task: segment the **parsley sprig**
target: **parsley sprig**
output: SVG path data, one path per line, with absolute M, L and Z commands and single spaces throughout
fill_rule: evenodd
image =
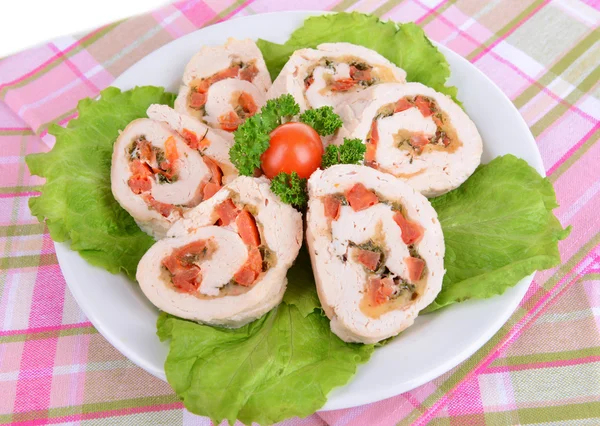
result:
M 324 169 L 333 165 L 340 164 L 358 164 L 362 162 L 366 151 L 366 147 L 359 138 L 351 139 L 344 138 L 343 144 L 339 146 L 333 145 L 328 145 L 322 158 L 321 167 Z
M 271 182 L 271 189 L 274 194 L 278 195 L 283 202 L 290 204 L 298 208 L 302 208 L 307 205 L 308 197 L 306 189 L 307 182 L 307 178 L 300 178 L 296 172 L 289 174 L 281 172 Z
M 267 101 L 266 105 L 261 109 L 260 113 L 254 115 L 246 120 L 234 133 L 234 144 L 230 151 L 230 160 L 236 167 L 241 175 L 252 176 L 257 168 L 260 168 L 260 157 L 269 148 L 269 134 L 277 127 L 286 122 L 299 113 L 300 109 L 291 94 L 285 94 L 278 98 Z
M 234 133 L 234 144 L 230 150 L 230 159 L 241 175 L 252 176 L 261 166 L 261 156 L 269 148 L 270 136 L 271 132 L 281 125 L 292 120 L 300 113 L 300 108 L 291 94 L 285 94 L 278 98 L 269 100 L 259 113 L 247 119 Z M 290 174 L 284 173 L 278 174 L 271 182 L 271 190 L 280 197 L 282 201 L 301 209 L 306 206 L 308 199 L 306 188 L 307 179 L 299 177 L 295 171 Z M 307 110 L 299 116 L 299 121 L 312 127 L 321 136 L 328 136 L 334 134 L 343 124 L 341 119 L 329 105 L 321 108 Z M 328 147 L 322 159 L 322 168 L 341 163 L 348 163 L 353 164 L 361 161 L 365 151 L 365 146 L 358 140 L 345 140 L 344 144 L 339 147 L 335 146 Z
M 291 94 L 285 94 L 278 98 L 269 100 L 259 113 L 247 119 L 234 133 L 234 144 L 230 151 L 230 159 L 241 175 L 252 176 L 257 168 L 261 167 L 260 157 L 269 148 L 269 135 L 278 126 L 292 120 L 300 112 L 300 108 Z M 321 136 L 328 136 L 334 134 L 343 124 L 341 119 L 329 105 L 321 108 L 307 110 L 299 116 L 299 121 L 312 127 Z
M 320 108 L 307 110 L 302 114 L 300 116 L 300 121 L 312 127 L 320 136 L 328 136 L 334 134 L 343 124 L 343 122 L 339 116 L 333 110 L 332 106 L 325 106 Z

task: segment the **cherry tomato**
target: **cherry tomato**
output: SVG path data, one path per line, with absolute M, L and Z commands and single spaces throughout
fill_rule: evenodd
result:
M 324 152 L 321 140 L 317 132 L 311 127 L 303 123 L 291 122 L 282 125 L 276 128 L 270 135 L 270 147 L 261 155 L 261 163 L 264 174 L 271 179 L 281 172 L 290 173 L 295 171 L 301 178 L 308 178 L 314 171 L 320 167 L 323 153 Z

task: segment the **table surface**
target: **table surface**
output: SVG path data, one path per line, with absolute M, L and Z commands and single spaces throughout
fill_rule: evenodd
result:
M 74 117 L 78 100 L 96 95 L 132 64 L 164 44 L 201 27 L 241 16 L 281 10 L 312 9 L 367 12 L 400 22 L 414 21 L 423 27 L 429 37 L 458 52 L 489 76 L 519 108 L 537 141 L 547 173 L 556 190 L 560 206 L 555 212 L 563 226 L 574 225 L 570 237 L 559 244 L 563 265 L 537 274 L 523 301 L 503 328 L 475 355 L 446 374 L 410 392 L 366 406 L 315 414 L 305 419 L 290 419 L 282 425 L 382 425 L 403 424 L 462 425 L 494 425 L 543 423 L 567 425 L 600 425 L 600 193 L 600 31 L 600 2 L 593 0 L 522 0 L 489 2 L 473 0 L 337 0 L 271 1 L 193 0 L 174 3 L 148 14 L 106 26 L 79 37 L 66 37 L 0 60 L 0 396 L 0 423 L 47 424 L 163 424 L 210 425 L 210 420 L 186 412 L 169 386 L 138 368 L 107 343 L 82 313 L 65 285 L 47 228 L 31 216 L 26 202 L 37 193 L 41 179 L 30 175 L 23 159 L 27 154 L 46 151 L 55 143 L 47 128 L 53 123 L 63 125 Z

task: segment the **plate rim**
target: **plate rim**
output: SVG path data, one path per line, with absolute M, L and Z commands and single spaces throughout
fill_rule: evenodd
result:
M 482 333 L 476 341 L 444 363 L 436 366 L 420 376 L 404 389 L 399 391 L 390 391 L 390 387 L 371 392 L 359 401 L 347 401 L 343 403 L 330 404 L 330 399 L 317 411 L 325 411 L 348 408 L 371 403 L 392 397 L 416 388 L 444 374 L 466 360 L 485 345 L 500 329 L 512 315 L 524 297 L 531 283 L 536 271 L 517 283 L 514 287 L 519 289 L 519 298 L 515 297 L 493 324 Z M 95 312 L 84 308 L 87 304 L 84 300 L 84 291 L 79 292 L 80 286 L 73 285 L 79 278 L 75 277 L 72 269 L 62 267 L 68 252 L 73 253 L 68 242 L 58 242 L 53 241 L 59 265 L 71 294 L 88 319 L 106 340 L 129 360 L 147 372 L 166 382 L 166 376 L 163 367 L 159 371 L 145 358 L 139 357 L 136 351 L 131 350 L 131 346 L 119 341 L 97 316 Z M 125 90 L 120 86 L 130 70 L 136 67 L 138 63 L 153 55 L 159 55 L 162 50 L 168 50 L 174 44 L 207 28 L 220 26 L 232 21 L 240 22 L 254 20 L 258 17 L 288 15 L 304 18 L 335 13 L 327 11 L 303 10 L 295 10 L 264 13 L 234 18 L 195 30 L 164 45 L 141 58 L 120 74 L 110 85 Z M 517 125 L 523 129 L 535 151 L 533 157 L 528 162 L 542 176 L 546 176 L 541 155 L 534 138 L 521 114 L 509 98 L 488 76 L 459 54 L 447 47 L 431 39 L 431 41 L 445 56 L 450 55 L 456 60 L 468 66 L 486 80 L 488 84 L 492 85 L 510 106 L 520 119 L 512 125 Z M 342 389 L 346 385 L 335 388 Z M 90 267 L 94 266 L 88 263 Z

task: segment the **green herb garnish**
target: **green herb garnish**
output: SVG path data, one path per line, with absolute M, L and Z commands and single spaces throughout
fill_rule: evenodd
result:
M 366 147 L 360 139 L 350 139 L 344 138 L 344 142 L 341 146 L 329 145 L 326 149 L 322 159 L 322 163 L 321 167 L 324 169 L 336 164 L 358 164 L 362 162 L 366 151 Z
M 312 127 L 320 136 L 326 136 L 334 134 L 343 124 L 343 122 L 339 116 L 333 110 L 332 106 L 325 106 L 320 108 L 307 110 L 302 114 L 300 116 L 300 121 Z
M 269 148 L 270 133 L 278 126 L 288 121 L 300 111 L 298 104 L 294 100 L 293 96 L 287 94 L 275 99 L 269 100 L 259 113 L 247 119 L 234 133 L 234 138 L 235 142 L 233 146 L 230 150 L 230 159 L 241 175 L 252 176 L 257 168 L 260 168 L 260 157 Z
M 296 172 L 292 172 L 291 174 L 284 173 L 280 173 L 271 181 L 271 188 L 272 192 L 279 196 L 282 201 L 288 204 L 290 204 L 298 208 L 306 206 L 308 199 L 306 188 L 307 178 L 300 178 Z

